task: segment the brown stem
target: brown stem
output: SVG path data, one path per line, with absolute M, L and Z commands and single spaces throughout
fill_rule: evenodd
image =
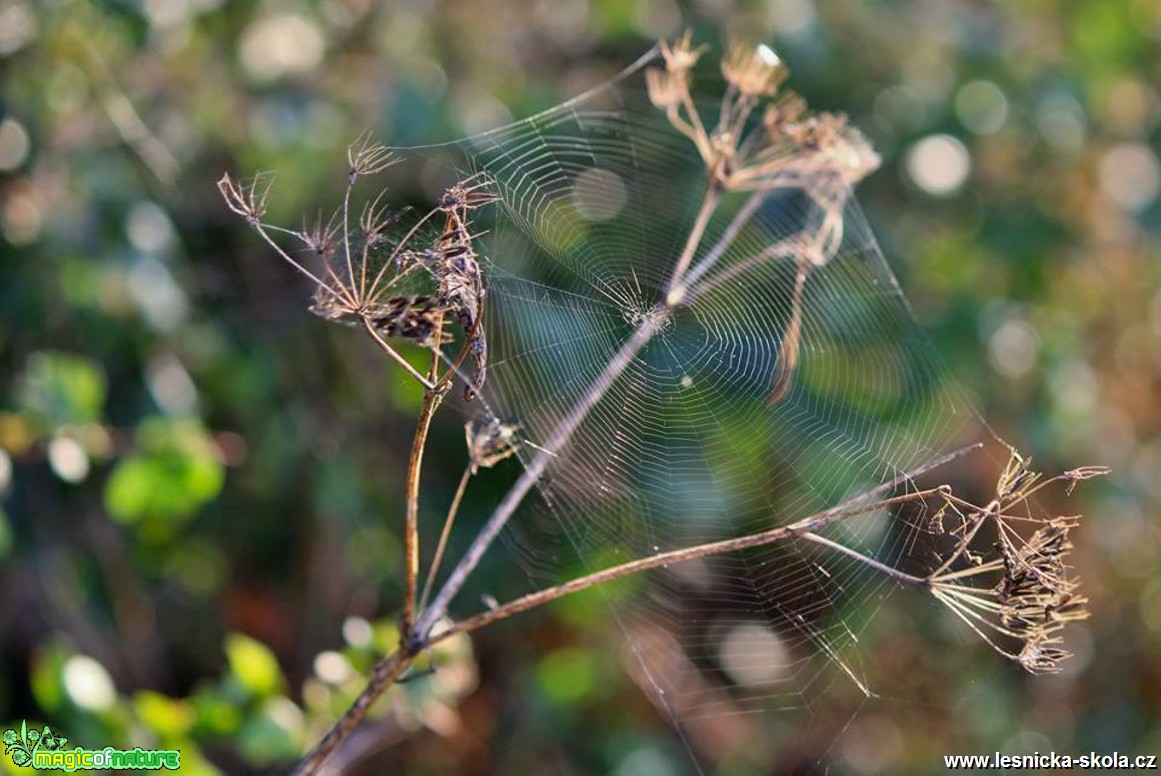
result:
M 710 219 L 715 211 L 721 195 L 715 183 L 711 181 L 703 198 L 702 204 L 681 254 L 676 262 L 667 288 L 665 304 L 670 308 L 674 307 L 682 301 L 686 290 L 684 279 L 687 270 L 701 241 Z
M 436 323 L 434 338 L 435 344 L 427 380 L 430 386 L 425 392 L 409 458 L 406 487 L 405 553 L 405 593 L 401 618 L 401 638 L 405 645 L 412 640 L 411 627 L 415 619 L 419 568 L 419 547 L 418 524 L 419 489 L 424 450 L 433 418 L 450 386 L 450 369 L 441 380 L 439 375 L 440 349 L 443 322 L 442 317 Z
M 407 373 L 415 379 L 429 391 L 433 390 L 435 384 L 426 378 L 400 355 L 375 329 L 370 320 L 364 318 L 364 326 L 367 331 L 380 347 L 398 364 L 404 368 Z
M 428 599 L 435 578 L 440 567 L 445 549 L 467 485 L 473 473 L 473 467 L 470 463 L 464 471 L 448 511 L 438 544 L 430 566 L 417 608 L 422 611 Z
M 858 506 L 861 502 L 893 489 L 980 448 L 977 444 L 954 451 L 845 500 L 837 506 L 777 529 L 744 537 L 661 554 L 623 564 L 546 590 L 537 592 L 458 623 L 432 636 L 424 629 L 418 629 L 419 639 L 412 642 L 406 652 L 397 652 L 385 658 L 374 668 L 370 682 L 343 717 L 332 727 L 292 776 L 312 775 L 326 758 L 354 729 L 364 717 L 368 708 L 411 663 L 415 654 L 456 634 L 474 631 L 489 624 L 598 584 L 669 564 L 762 545 L 820 530 L 837 521 L 856 515 L 937 494 L 944 498 L 950 496 L 945 486 L 910 493 Z
M 811 266 L 806 253 L 799 256 L 795 283 L 792 299 L 792 315 L 778 357 L 771 388 L 767 401 L 773 405 L 785 397 L 792 387 L 794 373 L 798 364 L 801 334 L 802 302 L 804 286 Z
M 364 718 L 372 705 L 403 673 L 411 665 L 414 655 L 399 650 L 383 658 L 373 667 L 370 680 L 367 685 L 344 714 L 328 731 L 309 754 L 298 765 L 290 776 L 309 776 L 316 773 L 330 755 L 353 731 Z
M 458 633 L 474 631 L 487 625 L 580 591 L 618 579 L 678 563 L 767 545 L 794 538 L 806 538 L 850 555 L 854 552 L 812 533 L 838 521 L 898 504 L 919 500 L 945 493 L 947 488 L 941 486 L 879 501 L 853 509 L 831 509 L 808 517 L 791 525 L 741 537 L 661 553 L 608 568 L 525 596 L 457 623 L 427 640 L 426 645 L 434 644 Z M 857 553 L 854 557 L 881 571 L 889 571 L 893 578 L 924 585 L 926 580 L 904 574 Z M 852 501 L 865 498 L 880 488 L 860 494 Z
M 899 581 L 917 585 L 929 585 L 929 580 L 924 577 L 919 577 L 901 572 L 890 566 L 832 540 L 811 532 L 801 534 L 802 538 L 853 558 L 872 568 L 877 570 L 886 575 Z

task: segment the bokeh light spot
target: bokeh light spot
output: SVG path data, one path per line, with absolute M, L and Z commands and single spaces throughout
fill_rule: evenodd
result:
M 724 635 L 719 646 L 719 657 L 723 670 L 736 683 L 743 686 L 756 686 L 770 683 L 784 677 L 788 656 L 786 647 L 781 638 L 771 629 L 757 623 L 744 623 L 731 628 Z
M 92 711 L 100 711 L 110 708 L 116 700 L 116 691 L 110 675 L 100 663 L 92 658 L 82 655 L 76 655 L 69 658 L 65 664 L 63 672 L 63 683 L 66 691 L 74 703 L 80 708 Z
M 780 33 L 791 36 L 801 35 L 809 31 L 816 20 L 817 13 L 811 0 L 772 0 L 766 4 L 768 19 L 774 28 Z
M 0 124 L 0 171 L 11 171 L 20 166 L 27 158 L 30 147 L 29 136 L 23 125 L 12 118 L 5 118 Z
M 1001 374 L 1012 379 L 1019 379 L 1028 374 L 1035 365 L 1040 350 L 1040 339 L 1034 328 L 1022 318 L 1014 317 L 1004 321 L 992 332 L 987 345 L 989 360 L 995 370 Z
M 353 675 L 353 670 L 348 660 L 341 653 L 329 650 L 320 653 L 316 656 L 313 662 L 314 673 L 323 681 L 329 684 L 340 685 Z
M 8 56 L 20 50 L 30 43 L 36 36 L 37 31 L 36 16 L 27 3 L 21 2 L 7 2 L 0 5 L 0 56 Z
M 78 440 L 69 435 L 60 435 L 55 437 L 48 443 L 47 456 L 50 467 L 55 474 L 63 480 L 70 483 L 77 483 L 83 481 L 87 476 L 90 470 L 90 462 L 88 454 Z
M 577 210 L 586 218 L 593 221 L 603 221 L 613 218 L 620 213 L 626 200 L 626 189 L 619 175 L 607 170 L 593 168 L 580 174 L 573 184 L 572 201 Z
M 971 170 L 971 160 L 969 152 L 962 142 L 949 135 L 940 134 L 926 137 L 911 147 L 907 154 L 905 163 L 907 172 L 912 181 L 925 192 L 937 196 L 946 196 L 960 188 L 966 180 Z
M 360 648 L 370 646 L 374 635 L 373 629 L 371 625 L 366 619 L 359 617 L 349 617 L 344 621 L 342 629 L 343 636 L 346 642 L 353 647 Z
M 5 449 L 0 448 L 0 496 L 3 496 L 8 490 L 12 481 L 13 467 L 11 458 Z
M 26 194 L 17 192 L 12 194 L 3 202 L 2 225 L 3 233 L 8 242 L 15 246 L 27 245 L 39 238 L 43 228 L 43 216 L 40 206 L 34 198 Z
M 314 23 L 296 14 L 283 13 L 269 16 L 256 22 L 244 31 L 239 46 L 239 56 L 244 68 L 252 79 L 261 82 L 274 80 L 282 77 L 307 73 L 313 70 L 321 63 L 325 50 L 325 41 L 321 31 Z
M 1140 143 L 1124 143 L 1113 147 L 1105 153 L 1100 163 L 1099 173 L 1102 190 L 1115 202 L 1126 210 L 1137 212 L 1143 210 L 1154 201 L 1161 186 L 1161 172 L 1156 155 L 1147 145 Z
M 994 134 L 1004 127 L 1008 116 L 1008 102 L 1002 90 L 995 84 L 989 81 L 979 80 L 965 84 L 957 91 L 954 104 L 957 117 L 966 128 L 976 134 L 985 135 Z
M 125 220 L 125 228 L 131 244 L 141 253 L 159 253 L 170 247 L 176 238 L 173 225 L 165 211 L 155 203 L 146 201 L 135 204 L 129 211 Z

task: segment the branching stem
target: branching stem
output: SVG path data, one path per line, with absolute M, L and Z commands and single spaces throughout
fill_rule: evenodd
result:
M 628 562 L 518 599 L 462 621 L 434 634 L 420 622 L 415 629 L 416 638 L 399 650 L 383 658 L 373 669 L 372 679 L 349 709 L 294 772 L 294 776 L 308 776 L 315 773 L 329 754 L 354 730 L 374 702 L 407 668 L 418 653 L 458 633 L 466 633 L 582 590 L 610 581 L 671 564 L 769 544 L 822 530 L 840 520 L 903 503 L 937 496 L 949 498 L 948 488 L 941 486 L 866 503 L 868 499 L 873 499 L 969 453 L 979 450 L 982 445 L 974 444 L 949 453 L 845 500 L 837 506 L 802 519 L 790 525 L 735 539 L 672 551 Z M 424 613 L 429 615 L 435 605 Z

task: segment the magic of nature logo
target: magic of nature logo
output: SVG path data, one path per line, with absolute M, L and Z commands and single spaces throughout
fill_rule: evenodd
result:
M 180 768 L 180 752 L 176 750 L 144 750 L 138 747 L 131 750 L 122 750 L 111 747 L 95 750 L 78 747 L 67 749 L 68 739 L 46 725 L 40 731 L 35 727 L 29 728 L 26 721 L 22 721 L 19 730 L 11 728 L 4 731 L 2 738 L 6 754 L 14 765 L 41 770 L 63 770 L 67 772 L 98 769 L 112 770 L 175 769 Z

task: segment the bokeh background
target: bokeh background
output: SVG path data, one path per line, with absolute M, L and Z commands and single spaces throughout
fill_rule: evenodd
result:
M 1066 3 L 909 2 L 516 0 L 443 2 L 145 0 L 102 3 L 1 0 L 0 26 L 0 722 L 47 723 L 81 746 L 178 747 L 189 773 L 279 773 L 340 712 L 378 650 L 392 646 L 400 582 L 402 475 L 419 395 L 363 339 L 306 313 L 306 288 L 223 205 L 213 184 L 222 171 L 277 170 L 271 218 L 288 224 L 335 202 L 345 179 L 345 146 L 365 128 L 392 145 L 450 139 L 534 113 L 604 78 L 687 24 L 715 43 L 735 32 L 767 39 L 793 68 L 792 84 L 816 107 L 845 111 L 871 137 L 885 164 L 858 189 L 861 203 L 924 328 L 987 422 L 1050 471 L 1103 463 L 1114 475 L 1079 489 L 1066 508 L 1088 515 L 1075 554 L 1094 616 L 1069 636 L 1077 656 L 1058 677 L 1027 678 L 963 630 L 911 609 L 915 597 L 893 595 L 862 649 L 880 696 L 847 716 L 836 739 L 802 728 L 777 761 L 732 772 L 940 773 L 943 754 L 1036 751 L 1161 754 L 1161 215 L 1157 145 L 1161 115 L 1161 4 L 1137 0 Z M 352 742 L 350 772 L 679 774 L 690 768 L 670 730 L 623 669 L 620 637 L 594 607 L 564 603 L 447 646 L 439 673 L 394 692 L 388 714 Z M 449 416 L 437 427 L 423 487 L 435 521 L 463 465 L 461 421 Z M 484 571 L 502 579 L 507 561 L 499 551 Z

